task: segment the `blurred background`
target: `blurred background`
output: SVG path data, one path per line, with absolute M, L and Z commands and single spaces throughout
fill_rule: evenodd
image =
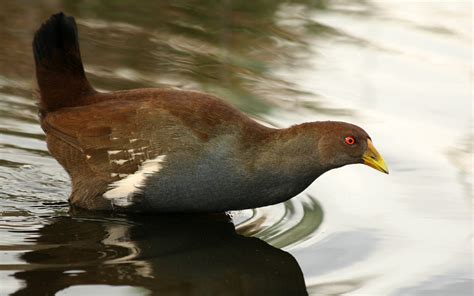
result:
M 472 1 L 336 0 L 171 1 L 5 0 L 0 11 L 0 295 L 82 295 L 89 293 L 108 295 L 166 294 L 181 295 L 295 295 L 307 293 L 314 295 L 471 295 L 473 287 L 472 172 L 473 141 L 472 106 Z M 31 47 L 33 33 L 43 21 L 60 10 L 77 18 L 82 56 L 90 82 L 100 91 L 148 87 L 173 87 L 204 91 L 221 97 L 255 118 L 281 128 L 301 122 L 332 119 L 352 122 L 365 128 L 389 166 L 390 176 L 362 166 L 348 166 L 325 174 L 304 192 L 286 203 L 258 209 L 230 213 L 231 217 L 140 217 L 70 212 L 67 201 L 70 188 L 68 177 L 47 151 L 33 96 L 34 70 Z

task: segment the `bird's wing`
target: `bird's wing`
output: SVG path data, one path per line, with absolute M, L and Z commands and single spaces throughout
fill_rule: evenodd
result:
M 137 171 L 143 162 L 158 157 L 163 151 L 163 147 L 159 147 L 159 141 L 153 141 L 159 133 L 159 127 L 152 125 L 157 120 L 150 120 L 160 115 L 158 109 L 148 108 L 144 104 L 122 102 L 114 106 L 110 104 L 105 105 L 99 104 L 76 108 L 63 109 L 57 112 L 49 113 L 42 122 L 42 126 L 48 136 L 48 147 L 53 155 L 74 178 L 76 168 L 86 167 L 97 176 L 107 179 L 118 180 Z M 140 126 L 137 125 L 140 120 Z

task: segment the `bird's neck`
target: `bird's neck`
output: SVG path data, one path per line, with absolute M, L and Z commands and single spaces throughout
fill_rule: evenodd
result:
M 311 134 L 309 124 L 300 124 L 302 125 L 293 126 L 289 128 L 275 130 L 272 134 L 268 136 L 267 141 L 259 147 L 256 160 L 262 167 L 271 167 L 285 171 L 295 173 L 301 170 L 307 172 L 305 171 L 311 170 L 312 166 L 317 160 L 317 155 L 316 151 L 318 146 L 317 144 L 318 140 L 315 134 Z
M 260 188 L 265 192 L 264 196 L 259 196 L 267 203 L 278 203 L 286 200 L 301 192 L 307 187 L 319 176 L 327 170 L 320 166 L 317 152 L 318 144 L 318 138 L 310 124 L 303 124 L 285 129 L 273 130 L 252 152 L 251 160 L 256 184 L 264 184 L 265 188 Z

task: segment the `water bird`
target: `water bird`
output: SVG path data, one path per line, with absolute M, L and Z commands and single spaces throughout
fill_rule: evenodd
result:
M 329 170 L 351 164 L 362 163 L 388 174 L 387 165 L 375 148 L 370 137 L 362 128 L 349 123 L 332 121 L 311 122 L 280 129 L 267 127 L 257 122 L 224 101 L 212 95 L 193 91 L 151 88 L 106 92 L 96 91 L 87 80 L 80 54 L 77 26 L 73 17 L 58 13 L 51 16 L 35 33 L 33 47 L 39 96 L 39 111 L 41 126 L 45 133 L 49 151 L 71 177 L 72 189 L 69 200 L 71 205 L 92 210 L 109 210 L 129 212 L 216 212 L 261 207 L 286 201 L 304 190 L 318 177 Z

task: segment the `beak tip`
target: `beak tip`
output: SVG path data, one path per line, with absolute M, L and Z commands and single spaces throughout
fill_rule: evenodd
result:
M 373 145 L 370 139 L 368 141 L 368 145 L 367 149 L 362 158 L 363 163 L 379 171 L 388 175 L 390 173 L 389 172 L 388 168 L 380 154 L 377 151 Z

